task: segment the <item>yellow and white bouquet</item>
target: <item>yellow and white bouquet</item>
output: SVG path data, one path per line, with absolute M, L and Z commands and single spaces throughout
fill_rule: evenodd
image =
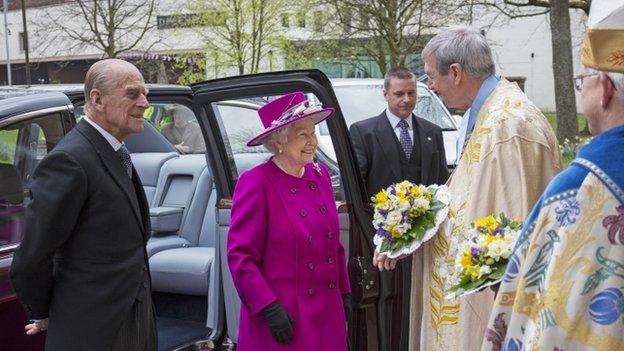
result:
M 454 273 L 449 277 L 452 285 L 447 291 L 446 298 L 454 298 L 478 291 L 488 286 L 499 283 L 505 272 L 506 267 L 517 239 L 521 231 L 522 222 L 510 219 L 501 213 L 496 216 L 491 214 L 472 223 L 464 241 L 460 243 L 455 262 Z
M 432 185 L 428 186 L 416 185 L 408 181 L 393 184 L 379 192 L 371 199 L 374 205 L 374 212 L 373 225 L 376 231 L 373 241 L 378 252 L 386 255 L 392 259 L 404 254 L 411 254 L 424 242 L 430 239 L 436 233 L 439 226 L 447 217 L 450 195 L 446 185 Z

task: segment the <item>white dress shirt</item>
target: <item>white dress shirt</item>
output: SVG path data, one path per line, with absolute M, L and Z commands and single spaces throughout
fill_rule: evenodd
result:
M 389 121 L 397 137 L 397 140 L 400 140 L 401 129 L 398 125 L 398 123 L 403 119 L 395 115 L 388 109 L 386 109 L 386 114 Z M 413 145 L 413 119 L 411 114 L 409 117 L 405 119 L 408 125 L 409 136 Z
M 111 146 L 115 152 L 119 150 L 123 144 L 123 143 L 119 141 L 119 140 L 96 123 L 87 116 L 85 116 L 84 119 L 87 122 L 97 130 L 108 142 Z

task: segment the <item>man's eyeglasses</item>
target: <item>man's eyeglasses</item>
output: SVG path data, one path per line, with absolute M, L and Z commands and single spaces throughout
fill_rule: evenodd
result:
M 574 85 L 575 90 L 580 93 L 582 90 L 583 83 L 583 79 L 588 77 L 595 76 L 599 74 L 598 72 L 593 72 L 595 73 L 582 74 L 576 75 L 578 76 L 573 77 Z

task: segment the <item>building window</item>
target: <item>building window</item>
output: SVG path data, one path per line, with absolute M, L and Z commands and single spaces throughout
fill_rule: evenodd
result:
M 288 13 L 284 13 L 281 15 L 281 19 L 282 27 L 287 28 L 290 26 L 290 17 Z
M 323 12 L 321 11 L 315 11 L 313 15 L 313 25 L 314 31 L 319 32 L 323 32 L 324 22 Z
M 26 38 L 23 32 L 19 32 L 18 35 L 19 44 L 19 48 L 20 52 L 24 52 L 26 47 Z
M 342 20 L 342 25 L 344 33 L 347 34 L 351 33 L 352 20 L 352 16 L 350 12 L 346 12 Z
M 359 21 L 361 26 L 365 28 L 368 28 L 370 25 L 370 19 L 365 13 L 361 13 L 360 16 Z
M 305 12 L 299 12 L 297 15 L 297 21 L 298 27 L 303 28 L 305 28 L 306 27 Z
M 178 14 L 157 16 L 157 28 L 160 29 L 184 28 L 201 27 L 214 27 L 226 25 L 227 16 L 225 12 L 221 11 L 211 11 L 201 14 Z

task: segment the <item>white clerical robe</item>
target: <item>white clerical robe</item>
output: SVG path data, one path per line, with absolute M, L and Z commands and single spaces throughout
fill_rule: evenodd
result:
M 422 321 L 416 305 L 412 304 L 410 324 L 413 331 L 410 341 L 410 350 L 480 350 L 489 315 L 494 302 L 494 292 L 489 289 L 462 298 L 449 300 L 445 299 L 445 291 L 450 287 L 446 277 L 452 272 L 459 242 L 467 239 L 464 235 L 471 222 L 492 213 L 504 212 L 508 217 L 520 219 L 525 218 L 548 183 L 560 169 L 559 147 L 552 129 L 544 116 L 539 110 L 514 83 L 502 79 L 480 108 L 475 126 L 458 165 L 448 182 L 452 197 L 449 218 L 441 227 L 437 235 L 423 246 L 424 256 L 423 276 L 414 276 L 412 280 L 412 302 L 422 298 Z M 419 333 L 414 328 L 422 328 Z

